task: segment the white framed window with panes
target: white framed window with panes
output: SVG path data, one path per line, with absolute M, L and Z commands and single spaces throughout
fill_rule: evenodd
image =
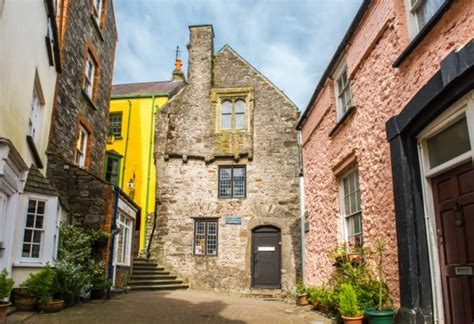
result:
M 85 65 L 84 77 L 84 81 L 83 88 L 88 97 L 92 100 L 94 98 L 95 80 L 96 82 L 95 74 L 96 76 L 97 65 L 90 52 L 88 50 L 87 55 L 87 57 Z
M 22 198 L 23 199 L 21 215 L 18 219 L 16 234 L 19 242 L 16 265 L 33 264 L 39 264 L 54 263 L 57 253 L 57 246 L 58 242 L 57 238 L 59 231 L 59 225 L 61 213 L 61 209 L 57 197 L 30 193 L 25 193 Z
M 340 197 L 340 207 L 341 219 L 343 227 L 343 240 L 353 247 L 358 247 L 363 246 L 362 214 L 361 204 L 361 200 L 358 169 L 355 167 L 340 177 L 339 185 Z
M 100 26 L 101 22 L 102 11 L 103 5 L 104 0 L 93 0 L 93 12 L 92 14 L 98 26 Z
M 132 241 L 132 237 L 133 219 L 123 212 L 124 211 L 119 210 L 116 223 L 117 233 L 115 236 L 115 264 L 120 265 L 126 266 L 130 266 L 130 260 Z
M 32 138 L 36 145 L 40 145 L 41 138 L 42 120 L 45 102 L 44 99 L 40 83 L 37 73 L 36 74 L 32 94 L 31 108 L 29 120 L 28 127 L 27 135 Z
M 76 142 L 75 153 L 75 164 L 84 169 L 87 154 L 89 134 L 87 130 L 81 125 L 79 125 L 78 137 Z
M 338 66 L 333 75 L 335 95 L 336 99 L 336 113 L 337 121 L 341 120 L 347 112 L 353 105 L 352 100 L 352 93 L 348 71 L 347 65 L 345 60 L 341 60 Z
M 407 16 L 409 33 L 410 39 L 413 39 L 422 29 L 427 23 L 436 13 L 447 0 L 405 0 L 405 4 Z
M 218 248 L 218 219 L 214 218 L 208 219 L 194 219 L 194 241 L 193 245 L 194 255 L 199 256 L 217 256 Z

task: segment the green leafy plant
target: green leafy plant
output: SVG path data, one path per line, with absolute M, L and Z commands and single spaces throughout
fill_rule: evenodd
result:
M 302 281 L 298 281 L 296 285 L 296 293 L 299 295 L 303 295 L 307 294 L 307 288 Z
M 359 308 L 356 292 L 355 291 L 351 284 L 343 284 L 339 287 L 338 294 L 338 307 L 342 316 L 353 317 L 361 316 L 361 312 Z
M 378 272 L 379 282 L 378 289 L 378 299 L 377 310 L 380 311 L 384 308 L 383 307 L 387 300 L 386 295 L 388 295 L 388 287 L 383 280 L 384 268 L 383 260 L 384 256 L 384 252 L 386 248 L 387 242 L 383 239 L 376 241 L 375 246 L 376 252 L 379 258 L 378 263 Z
M 55 279 L 56 275 L 48 263 L 42 270 L 36 273 L 31 273 L 28 278 L 28 279 L 23 282 L 21 286 L 27 294 L 32 294 L 38 296 L 38 303 L 43 304 L 52 301 L 54 292 L 56 291 Z
M 3 269 L 0 273 L 0 303 L 3 299 L 7 299 L 9 296 L 13 287 L 14 283 L 13 279 L 12 279 L 8 277 L 8 273 L 6 269 Z

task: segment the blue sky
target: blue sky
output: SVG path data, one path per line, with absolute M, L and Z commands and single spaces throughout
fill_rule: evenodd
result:
M 203 24 L 212 24 L 215 32 L 215 52 L 227 43 L 289 96 L 301 110 L 305 109 L 315 87 L 360 5 L 363 0 L 194 0 L 115 0 L 114 4 L 119 37 L 115 63 L 114 84 L 124 83 L 169 80 L 174 67 L 175 49 L 178 44 L 183 51 L 182 56 L 185 70 L 187 66 L 187 54 L 186 45 L 189 40 L 188 25 Z

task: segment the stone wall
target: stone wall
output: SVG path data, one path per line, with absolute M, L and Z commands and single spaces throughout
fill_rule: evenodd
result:
M 385 131 L 385 124 L 393 115 L 398 114 L 415 93 L 425 84 L 438 69 L 442 58 L 471 39 L 474 22 L 473 8 L 467 8 L 462 1 L 455 2 L 433 29 L 416 48 L 412 54 L 397 69 L 391 66 L 409 42 L 404 8 L 393 1 L 374 1 L 346 49 L 348 68 L 351 74 L 351 86 L 356 110 L 336 133 L 328 136 L 336 124 L 336 108 L 334 98 L 332 82 L 328 80 L 312 107 L 312 111 L 302 129 L 305 176 L 305 208 L 309 213 L 310 231 L 306 236 L 305 279 L 309 282 L 320 284 L 328 279 L 333 269 L 328 254 L 336 242 L 341 240 L 341 223 L 339 211 L 339 194 L 338 175 L 343 166 L 355 162 L 359 168 L 363 221 L 364 241 L 368 246 L 380 237 L 388 241 L 385 275 L 397 305 L 399 298 L 398 258 L 390 154 Z
M 188 85 L 165 105 L 157 115 L 155 154 L 157 173 L 158 224 L 152 250 L 154 256 L 190 283 L 191 287 L 249 291 L 251 284 L 251 238 L 253 229 L 261 225 L 273 225 L 281 229 L 282 263 L 282 290 L 288 290 L 295 286 L 301 266 L 298 173 L 299 169 L 297 136 L 295 128 L 298 112 L 293 103 L 281 92 L 227 45 L 213 57 L 212 48 L 213 31 L 211 26 L 191 26 Z M 248 129 L 241 134 L 216 134 L 216 116 L 217 102 L 212 95 L 229 89 L 248 93 L 249 121 Z M 218 169 L 220 165 L 245 165 L 247 169 L 247 197 L 240 199 L 218 199 Z M 193 240 L 194 218 L 218 217 L 218 256 L 193 256 Z M 226 215 L 241 215 L 241 225 L 225 224 Z
M 58 75 L 48 150 L 62 155 L 64 159 L 70 162 L 74 162 L 75 147 L 78 136 L 78 126 L 80 121 L 91 133 L 89 139 L 89 154 L 86 160 L 86 169 L 97 176 L 101 176 L 103 171 L 103 158 L 108 125 L 109 97 L 110 99 L 116 42 L 117 38 L 112 1 L 104 1 L 105 5 L 103 27 L 98 27 L 91 15 L 91 3 L 84 1 L 67 1 L 61 17 L 63 38 L 62 49 L 62 73 Z M 88 48 L 97 56 L 98 64 L 98 73 L 95 79 L 97 83 L 97 91 L 92 101 L 88 99 L 82 90 L 84 79 L 85 62 Z

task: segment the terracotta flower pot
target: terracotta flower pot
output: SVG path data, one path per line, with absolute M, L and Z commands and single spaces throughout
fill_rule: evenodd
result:
M 351 317 L 341 316 L 344 321 L 345 324 L 362 324 L 362 322 L 364 317 L 362 314 L 361 316 L 353 317 Z
M 38 304 L 38 306 L 39 310 L 44 312 L 47 313 L 53 313 L 58 312 L 63 309 L 64 305 L 64 300 L 53 300 L 53 301 L 46 303 L 42 304 Z
M 313 301 L 312 304 L 313 308 L 316 310 L 320 309 L 318 308 L 319 306 L 319 302 L 317 301 Z
M 298 304 L 301 306 L 308 305 L 308 303 L 307 294 L 303 294 L 305 295 L 298 295 Z
M 0 324 L 3 324 L 5 322 L 6 318 L 6 314 L 8 310 L 11 305 L 11 303 L 9 302 L 0 302 Z
M 35 295 L 23 293 L 21 292 L 17 292 L 16 295 L 14 302 L 14 305 L 18 310 L 23 311 L 32 311 L 34 308 L 36 304 L 37 298 Z

